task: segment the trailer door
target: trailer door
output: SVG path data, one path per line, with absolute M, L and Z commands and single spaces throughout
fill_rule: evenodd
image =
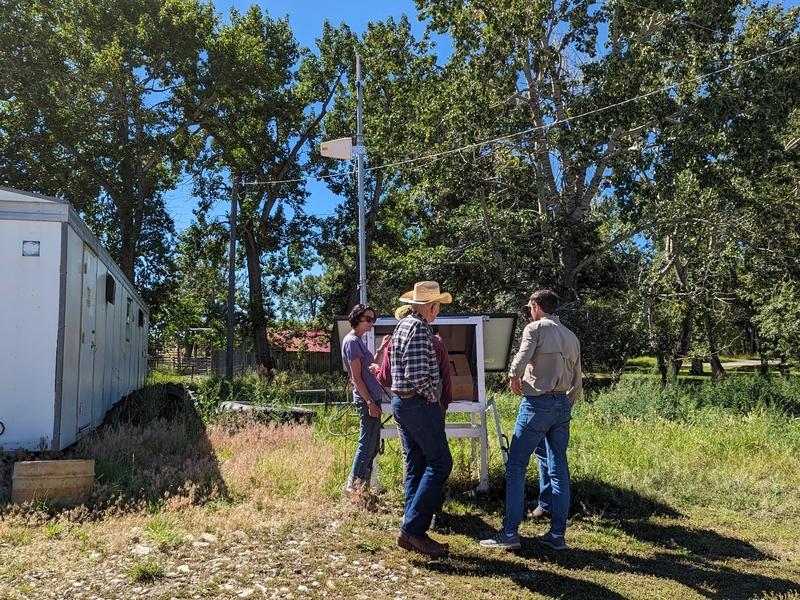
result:
M 84 244 L 83 253 L 83 264 L 81 310 L 81 321 L 78 398 L 78 432 L 91 425 L 94 394 L 94 370 L 96 343 L 96 326 L 95 322 L 97 294 L 97 257 L 88 245 Z

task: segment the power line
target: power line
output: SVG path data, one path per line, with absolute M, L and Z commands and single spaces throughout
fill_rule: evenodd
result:
M 792 49 L 800 47 L 800 43 L 782 47 L 701 75 L 665 86 L 661 88 L 612 104 L 562 119 L 557 119 L 549 123 L 509 134 L 504 135 L 469 144 L 456 148 L 366 168 L 365 171 L 376 171 L 424 161 L 434 161 L 454 154 L 526 135 L 540 130 L 544 130 L 590 116 L 608 111 L 662 93 L 669 91 L 681 85 L 694 81 L 702 81 L 710 77 Z M 249 186 L 264 185 L 275 185 L 291 183 L 301 183 L 310 180 L 323 180 L 346 175 L 354 174 L 355 170 L 351 169 L 345 172 L 316 177 L 281 180 L 269 180 L 248 182 L 244 184 Z

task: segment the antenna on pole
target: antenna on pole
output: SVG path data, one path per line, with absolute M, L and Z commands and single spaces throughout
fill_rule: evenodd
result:
M 320 148 L 321 156 L 344 160 L 356 158 L 358 194 L 358 230 L 359 252 L 359 303 L 367 304 L 366 249 L 366 225 L 364 191 L 364 164 L 365 152 L 363 130 L 361 64 L 360 54 L 356 51 L 356 56 L 357 122 L 356 143 L 353 147 L 351 138 L 340 138 L 322 142 Z
M 364 158 L 365 154 L 362 121 L 362 89 L 360 55 L 356 52 L 356 75 L 357 97 L 357 125 L 356 144 L 354 151 L 357 158 L 357 171 L 359 214 L 359 293 L 360 303 L 366 305 L 367 301 L 366 258 L 365 235 L 365 213 L 364 190 Z

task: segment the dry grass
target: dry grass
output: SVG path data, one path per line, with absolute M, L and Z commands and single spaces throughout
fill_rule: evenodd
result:
M 231 499 L 236 502 L 248 500 L 260 507 L 266 507 L 279 512 L 288 509 L 294 512 L 299 506 L 310 509 L 319 505 L 319 500 L 327 497 L 332 471 L 332 449 L 321 440 L 315 441 L 313 429 L 294 425 L 277 426 L 251 422 L 232 432 L 221 426 L 211 426 L 208 431 L 208 440 L 218 462 L 218 467 Z

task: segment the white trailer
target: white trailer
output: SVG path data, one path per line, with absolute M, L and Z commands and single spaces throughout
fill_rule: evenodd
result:
M 495 425 L 499 436 L 499 419 L 493 399 L 487 395 L 485 377 L 487 372 L 505 372 L 508 368 L 517 319 L 516 315 L 505 313 L 488 313 L 484 314 L 440 314 L 432 324 L 439 332 L 451 356 L 451 375 L 454 391 L 454 400 L 448 408 L 448 414 L 459 413 L 469 413 L 470 422 L 446 422 L 445 431 L 448 438 L 466 438 L 472 441 L 473 460 L 477 459 L 479 472 L 478 491 L 486 491 L 488 487 L 488 412 L 494 409 Z M 335 317 L 331 354 L 332 370 L 342 370 L 341 345 L 343 338 L 351 329 L 346 317 Z M 390 316 L 378 316 L 372 329 L 366 336 L 366 343 L 373 352 L 382 336 L 392 333 L 398 321 Z M 398 434 L 396 427 L 382 427 L 381 439 L 396 438 Z M 382 403 L 382 412 L 386 415 L 391 415 L 392 411 L 387 394 Z M 466 366 L 465 373 L 453 372 L 457 364 Z M 377 475 L 377 468 L 373 468 L 373 476 Z
M 67 201 L 0 187 L 0 450 L 61 450 L 101 424 L 107 411 L 124 396 L 143 385 L 146 377 L 149 312 L 131 283 Z

